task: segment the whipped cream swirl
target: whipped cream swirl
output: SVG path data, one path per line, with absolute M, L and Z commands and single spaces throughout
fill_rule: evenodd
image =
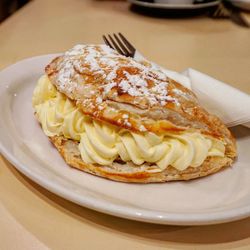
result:
M 46 76 L 42 76 L 39 80 L 34 92 L 32 102 L 38 118 L 46 135 L 51 137 L 62 135 L 69 139 L 79 141 L 79 148 L 83 161 L 87 163 L 105 165 L 110 165 L 118 158 L 125 162 L 132 162 L 136 165 L 141 165 L 145 163 L 149 163 L 158 167 L 160 172 L 170 165 L 179 170 L 183 170 L 190 166 L 197 167 L 201 165 L 208 156 L 214 156 L 223 157 L 225 152 L 225 146 L 222 142 L 211 137 L 195 132 L 167 133 L 161 135 L 157 135 L 151 132 L 140 133 L 136 133 L 102 122 L 95 120 L 90 117 L 85 115 L 64 95 L 58 92 Z

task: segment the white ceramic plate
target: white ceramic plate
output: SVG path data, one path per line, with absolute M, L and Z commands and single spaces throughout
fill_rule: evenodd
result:
M 250 144 L 250 129 L 240 127 L 235 130 L 239 149 L 239 158 L 232 168 L 228 168 L 216 174 L 200 179 L 187 182 L 177 182 L 158 184 L 130 184 L 114 182 L 73 169 L 66 165 L 61 157 L 43 133 L 34 117 L 31 102 L 32 93 L 38 79 L 43 73 L 44 66 L 56 55 L 46 55 L 23 60 L 5 69 L 0 74 L 0 151 L 17 169 L 37 183 L 60 196 L 79 204 L 98 211 L 122 217 L 141 221 L 165 224 L 188 225 L 212 224 L 235 220 L 246 217 L 250 215 L 250 156 L 249 152 Z
M 206 3 L 190 4 L 176 4 L 158 3 L 152 3 L 144 1 L 136 0 L 127 0 L 131 3 L 136 5 L 141 6 L 148 8 L 165 9 L 172 10 L 170 9 L 179 10 L 189 10 L 202 9 L 212 7 L 218 5 L 220 1 L 214 1 Z

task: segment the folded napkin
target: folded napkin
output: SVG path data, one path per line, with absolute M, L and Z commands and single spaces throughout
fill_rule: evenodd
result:
M 180 83 L 194 92 L 202 106 L 207 109 L 211 113 L 216 115 L 229 127 L 235 126 L 237 122 L 237 124 L 241 124 L 250 128 L 250 95 L 247 94 L 227 84 L 213 78 L 192 68 L 187 69 L 181 73 L 169 70 L 151 62 L 151 63 L 155 69 L 159 69 L 165 73 L 168 77 Z M 134 59 L 140 61 L 147 60 L 138 52 L 136 52 Z
M 250 127 L 250 122 L 245 123 L 246 121 L 250 121 L 250 95 L 247 94 L 227 84 L 213 78 L 205 74 L 191 68 L 190 68 L 181 73 L 189 78 L 192 91 L 196 94 L 198 98 L 200 103 L 210 112 L 216 115 L 229 127 L 234 126 L 236 122 L 245 126 Z

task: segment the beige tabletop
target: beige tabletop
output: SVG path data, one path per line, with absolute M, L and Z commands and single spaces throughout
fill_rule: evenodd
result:
M 171 19 L 147 17 L 131 11 L 128 3 L 117 1 L 51 0 L 34 0 L 0 25 L 0 65 L 1 69 L 21 59 L 37 55 L 64 51 L 78 43 L 101 43 L 101 34 L 121 31 L 150 59 L 170 69 L 179 71 L 191 67 L 213 76 L 250 94 L 250 30 L 239 27 L 227 20 L 215 20 L 205 17 L 200 17 L 184 19 Z M 209 226 L 186 227 L 155 225 L 135 222 L 106 215 L 78 206 L 51 193 L 28 179 L 20 173 L 6 160 L 0 156 L 0 249 L 148 249 L 250 249 L 250 218 L 235 222 L 225 224 Z

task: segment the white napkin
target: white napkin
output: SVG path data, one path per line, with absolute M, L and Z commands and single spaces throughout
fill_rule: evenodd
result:
M 180 83 L 194 92 L 202 105 L 204 107 L 210 112 L 216 115 L 229 127 L 234 126 L 236 122 L 250 128 L 250 122 L 244 123 L 250 120 L 250 96 L 247 94 L 227 84 L 213 78 L 205 74 L 191 68 L 187 69 L 181 73 L 169 70 L 151 62 L 154 69 L 159 69 L 165 73 L 168 77 Z M 134 59 L 139 61 L 146 60 L 137 50 Z
M 200 102 L 207 110 L 216 115 L 229 127 L 233 126 L 236 121 L 250 128 L 250 122 L 244 124 L 245 120 L 250 120 L 250 96 L 247 94 L 231 86 L 202 73 L 191 68 L 186 70 L 181 74 L 186 76 L 190 79 L 191 89 L 197 96 Z

